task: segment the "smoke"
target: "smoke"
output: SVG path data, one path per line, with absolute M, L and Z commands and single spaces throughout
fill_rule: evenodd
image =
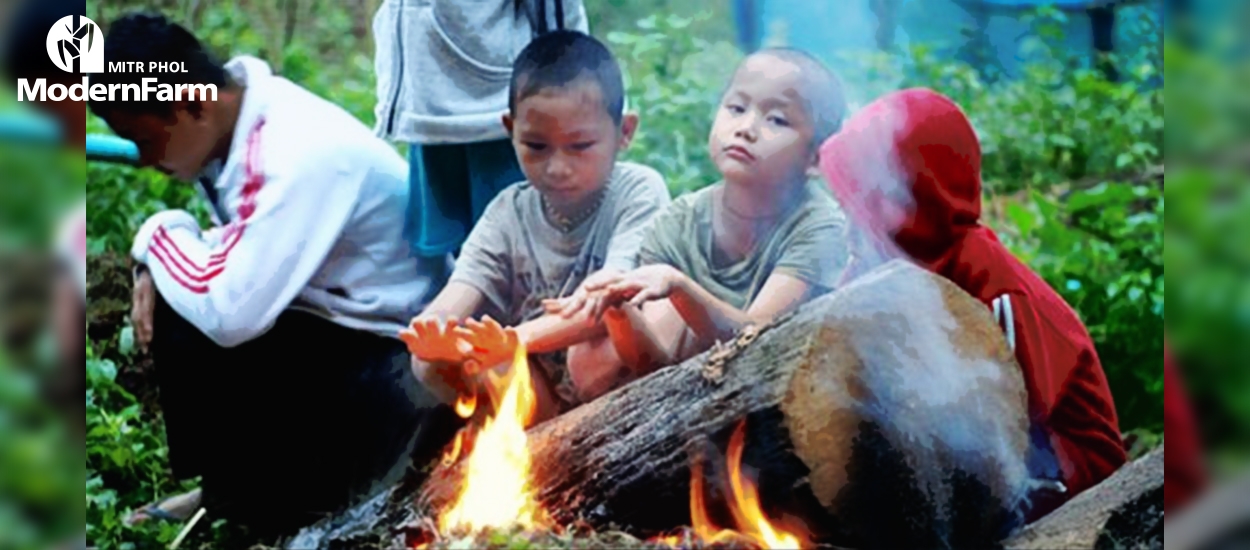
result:
M 844 294 L 860 328 L 853 330 L 852 346 L 867 367 L 860 374 L 867 395 L 859 409 L 864 418 L 883 428 L 893 445 L 907 460 L 918 488 L 942 517 L 954 521 L 985 505 L 967 501 L 954 477 L 960 471 L 988 488 L 997 503 L 1007 510 L 1018 510 L 1029 489 L 1026 433 L 1021 433 L 1027 418 L 1023 381 L 1010 367 L 979 350 L 979 343 L 970 348 L 966 336 L 968 320 L 966 305 L 951 311 L 940 284 L 897 273 L 903 264 L 893 264 L 863 277 L 853 285 L 872 285 L 878 291 Z
M 917 206 L 912 194 L 910 176 L 902 165 L 895 144 L 896 138 L 908 123 L 905 113 L 876 104 L 846 125 L 834 142 L 835 146 L 822 149 L 822 167 L 828 183 L 852 221 L 851 250 L 858 274 L 895 259 L 912 260 L 890 237 L 903 227 L 911 212 Z
M 876 339 L 861 344 L 873 349 L 868 356 L 891 357 L 882 363 L 902 366 L 898 369 L 878 369 L 865 374 L 876 399 L 869 407 L 869 416 L 903 435 L 905 445 L 934 467 L 918 466 L 917 479 L 938 504 L 953 498 L 947 476 L 952 465 L 965 470 L 995 489 L 997 498 L 1010 507 L 1028 507 L 1027 496 L 1037 484 L 1031 479 L 1029 434 L 1020 431 L 1027 427 L 1023 385 L 1018 372 L 1005 372 L 1003 363 L 960 349 L 954 342 L 966 328 L 953 316 L 936 284 L 896 289 L 898 295 L 879 305 L 881 317 L 868 310 L 867 316 L 885 320 L 899 306 L 913 313 L 901 318 L 905 339 Z M 881 102 L 867 106 L 822 153 L 822 168 L 852 221 L 851 244 L 854 274 L 866 282 L 881 276 L 875 269 L 896 260 L 923 265 L 897 245 L 893 236 L 908 229 L 917 205 L 912 188 L 914 175 L 902 162 L 896 145 L 902 131 L 911 126 L 907 113 Z

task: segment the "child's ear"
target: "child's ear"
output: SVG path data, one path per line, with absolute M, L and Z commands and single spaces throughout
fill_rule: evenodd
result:
M 502 123 L 506 130 L 509 136 L 511 137 L 513 133 L 514 123 L 513 119 L 510 113 L 504 113 L 501 118 Z
M 624 150 L 630 145 L 638 127 L 639 122 L 639 118 L 636 113 L 630 112 L 623 115 L 621 122 L 621 136 L 620 149 Z
M 185 111 L 194 120 L 198 122 L 205 122 L 205 107 L 204 102 L 194 96 L 194 92 L 190 89 L 183 89 L 178 91 L 177 95 L 172 103 L 170 113 L 176 117 L 179 111 Z
M 822 179 L 823 175 L 820 170 L 819 163 L 820 159 L 819 148 L 813 150 L 809 164 L 806 170 L 806 175 L 808 179 Z

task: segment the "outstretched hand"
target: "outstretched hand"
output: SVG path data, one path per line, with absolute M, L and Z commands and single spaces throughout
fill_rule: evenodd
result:
M 618 306 L 627 303 L 634 306 L 640 306 L 646 302 L 667 298 L 677 288 L 682 284 L 683 274 L 671 266 L 662 264 L 655 264 L 641 267 L 620 276 L 616 280 L 594 285 L 587 285 L 587 290 L 593 292 L 603 292 L 604 309 Z
M 467 348 L 461 341 L 461 337 L 455 332 L 460 322 L 453 318 L 442 322 L 439 318 L 422 316 L 413 320 L 409 328 L 401 331 L 400 337 L 415 358 L 428 363 L 460 363 L 468 359 Z
M 504 327 L 488 316 L 484 316 L 482 321 L 468 320 L 462 326 L 455 329 L 457 335 L 466 342 L 468 351 L 465 366 L 466 374 L 475 375 L 485 370 L 491 369 L 506 363 L 510 365 L 521 344 L 515 329 Z
M 593 321 L 598 319 L 607 307 L 604 302 L 607 298 L 606 293 L 599 289 L 621 280 L 622 273 L 612 269 L 605 269 L 594 273 L 587 277 L 573 294 L 564 298 L 544 300 L 543 305 L 547 314 L 559 315 L 566 319 L 571 318 L 583 312 L 589 312 L 589 318 Z

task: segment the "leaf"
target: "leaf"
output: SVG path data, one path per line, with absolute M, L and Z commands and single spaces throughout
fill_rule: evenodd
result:
M 1133 160 L 1133 156 L 1129 153 L 1125 152 L 1118 155 L 1116 159 L 1116 169 L 1122 169 L 1132 164 Z
M 126 326 L 120 331 L 119 338 L 119 351 L 123 354 L 128 356 L 133 355 L 134 349 L 134 331 L 133 326 Z
M 102 360 L 87 361 L 87 367 L 88 373 L 93 374 L 106 380 L 111 381 L 115 380 L 116 374 L 116 365 L 110 360 L 106 359 Z
M 1068 197 L 1068 209 L 1074 212 L 1094 208 L 1104 208 L 1114 205 L 1127 205 L 1134 199 L 1134 191 L 1130 187 L 1120 184 L 1110 184 L 1103 182 L 1089 189 L 1076 192 Z
M 1012 202 L 1007 205 L 1006 213 L 1008 217 L 1016 226 L 1021 236 L 1027 236 L 1031 234 L 1036 225 L 1036 219 L 1033 213 L 1020 203 Z
M 1049 141 L 1054 145 L 1062 148 L 1071 149 L 1076 147 L 1076 142 L 1072 137 L 1065 135 L 1055 134 L 1050 136 Z

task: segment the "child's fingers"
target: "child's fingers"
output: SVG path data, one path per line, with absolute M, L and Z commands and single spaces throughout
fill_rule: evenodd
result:
M 605 311 L 607 303 L 607 298 L 604 294 L 600 293 L 590 298 L 590 302 L 588 306 L 589 313 L 588 322 L 592 324 L 598 322 L 601 318 Z
M 646 302 L 660 298 L 660 294 L 653 289 L 647 288 L 638 292 L 629 300 L 629 304 L 633 306 L 640 307 Z
M 416 334 L 409 330 L 406 329 L 399 332 L 399 336 L 402 342 L 406 343 L 411 353 L 413 347 L 417 343 L 419 339 Z
M 467 319 L 464 324 L 464 328 L 470 331 L 475 334 L 485 329 L 485 325 L 481 322 L 473 319 Z
M 429 334 L 429 329 L 428 325 L 424 322 L 414 323 L 411 331 L 416 338 L 422 340 L 426 339 Z
M 503 332 L 504 328 L 497 322 L 493 319 L 488 316 L 484 316 L 484 322 L 487 328 L 491 334 L 498 334 Z
M 587 291 L 596 291 L 601 290 L 618 282 L 621 280 L 621 276 L 617 275 L 616 276 L 606 277 L 595 280 L 588 280 L 583 283 L 583 288 Z
M 567 319 L 572 317 L 582 310 L 585 306 L 587 302 L 587 294 L 579 292 L 575 294 L 567 300 L 565 306 L 561 311 L 561 316 Z
M 622 280 L 612 284 L 607 287 L 607 291 L 611 293 L 621 293 L 640 289 L 646 286 L 643 282 L 634 280 Z

